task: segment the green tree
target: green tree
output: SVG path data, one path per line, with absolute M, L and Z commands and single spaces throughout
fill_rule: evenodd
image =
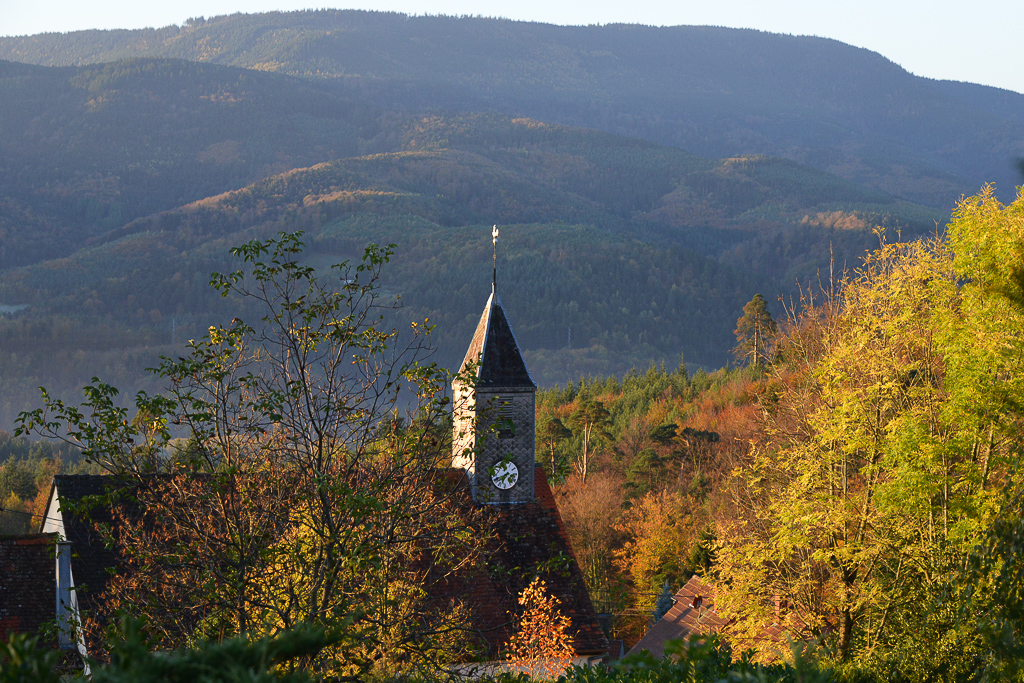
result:
M 738 319 L 735 334 L 738 343 L 734 351 L 737 357 L 746 360 L 752 365 L 761 365 L 769 360 L 772 341 L 777 333 L 777 325 L 767 308 L 767 303 L 761 294 L 757 293 L 743 308 L 743 315 Z
M 662 585 L 657 597 L 651 619 L 652 624 L 661 620 L 671 609 L 674 603 L 672 590 L 668 581 L 665 581 Z
M 345 638 L 315 663 L 346 676 L 367 669 L 438 665 L 464 645 L 463 610 L 458 601 L 437 608 L 425 600 L 431 580 L 447 580 L 453 567 L 470 565 L 486 534 L 473 527 L 473 514 L 456 514 L 457 492 L 439 481 L 437 465 L 447 454 L 436 432 L 447 423 L 449 378 L 435 367 L 420 362 L 427 326 L 414 324 L 408 344 L 380 326 L 382 311 L 394 305 L 380 299 L 376 282 L 392 250 L 371 245 L 358 265 L 338 264 L 329 280 L 300 263 L 303 245 L 298 234 L 282 234 L 271 240 L 250 242 L 233 250 L 244 267 L 212 279 L 219 293 L 263 306 L 263 317 L 253 326 L 236 317 L 230 324 L 214 326 L 179 359 L 165 358 L 156 371 L 168 384 L 164 394 L 136 396 L 134 419 L 116 402 L 117 389 L 97 381 L 88 388 L 82 409 L 44 395 L 44 407 L 22 415 L 19 431 L 35 430 L 74 441 L 86 456 L 126 482 L 127 505 L 113 499 L 117 522 L 107 533 L 126 559 L 126 570 L 112 580 L 104 605 L 145 617 L 164 648 L 200 639 L 276 633 L 302 623 L 344 625 Z M 187 448 L 172 449 L 171 422 L 188 431 Z M 412 406 L 406 419 L 396 419 L 407 402 Z
M 723 581 L 722 608 L 738 617 L 737 631 L 752 638 L 771 618 L 771 597 L 780 594 L 800 609 L 788 626 L 804 638 L 832 631 L 839 658 L 850 660 L 857 652 L 877 656 L 923 635 L 914 631 L 927 628 L 934 643 L 931 666 L 954 666 L 968 646 L 956 627 L 925 618 L 984 531 L 1009 482 L 1014 480 L 1019 425 L 1010 396 L 1018 395 L 1023 356 L 1019 352 L 1024 318 L 1001 301 L 991 278 L 1000 270 L 976 265 L 1008 241 L 1008 221 L 962 220 L 976 209 L 992 213 L 984 198 L 962 205 L 946 240 L 882 246 L 844 286 L 841 300 L 805 312 L 779 344 L 776 380 L 781 392 L 762 403 L 762 436 L 753 444 L 748 465 L 739 474 L 739 513 L 718 548 L 718 565 Z
M 594 446 L 599 439 L 611 437 L 607 430 L 611 420 L 611 415 L 602 402 L 592 399 L 581 399 L 570 417 L 570 422 L 581 439 L 581 452 L 576 464 L 577 470 L 584 482 L 586 482 L 592 457 L 594 453 Z
M 560 471 L 559 464 L 556 459 L 556 447 L 573 436 L 572 431 L 566 427 L 560 418 L 553 417 L 542 422 L 537 428 L 539 440 L 549 451 L 550 461 L 550 468 L 551 477 L 556 479 L 559 478 Z

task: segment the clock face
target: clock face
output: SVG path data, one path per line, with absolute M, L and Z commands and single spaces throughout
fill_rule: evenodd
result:
M 507 490 L 515 486 L 518 480 L 518 468 L 513 462 L 496 465 L 492 476 L 492 481 L 497 488 L 503 490 Z

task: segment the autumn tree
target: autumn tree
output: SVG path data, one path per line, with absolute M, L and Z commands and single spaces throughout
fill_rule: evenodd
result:
M 737 321 L 735 332 L 738 343 L 734 350 L 737 358 L 745 359 L 752 365 L 761 365 L 769 360 L 772 340 L 777 332 L 777 326 L 767 308 L 767 303 L 762 295 L 758 293 L 743 307 L 743 314 Z
M 457 568 L 473 563 L 486 532 L 473 526 L 473 512 L 458 510 L 459 497 L 436 467 L 445 457 L 449 377 L 422 359 L 427 328 L 414 323 L 410 342 L 381 325 L 383 312 L 395 305 L 380 297 L 377 282 L 392 249 L 369 246 L 360 264 L 338 264 L 329 279 L 300 263 L 303 246 L 299 234 L 282 234 L 271 240 L 250 242 L 232 251 L 244 264 L 238 271 L 213 275 L 213 285 L 222 294 L 263 309 L 260 321 L 250 324 L 237 318 L 189 344 L 185 357 L 164 359 L 155 372 L 167 383 L 164 393 L 136 396 L 134 419 L 117 401 L 117 389 L 97 381 L 86 389 L 87 400 L 80 409 L 44 394 L 44 407 L 22 415 L 20 431 L 38 431 L 74 441 L 87 457 L 118 477 L 127 498 L 109 538 L 125 559 L 126 571 L 112 581 L 105 605 L 147 618 L 162 647 L 170 647 L 200 639 L 276 633 L 302 623 L 327 624 L 346 633 L 340 644 L 311 664 L 337 675 L 355 675 L 367 669 L 443 664 L 465 645 L 462 626 L 466 613 L 458 599 L 436 604 L 429 599 L 431 581 L 450 581 Z M 184 430 L 187 447 L 173 451 L 172 437 Z
M 786 625 L 799 637 L 830 637 L 840 659 L 883 656 L 904 642 L 910 652 L 925 634 L 933 644 L 928 666 L 960 666 L 970 645 L 971 614 L 930 627 L 929 617 L 1016 478 L 1014 464 L 1019 456 L 1024 316 L 1002 293 L 1011 286 L 1017 246 L 1024 240 L 1023 199 L 1004 210 L 988 191 L 960 205 L 945 239 L 902 244 L 883 244 L 823 307 L 806 309 L 777 342 L 776 391 L 762 402 L 763 428 L 735 485 L 738 518 L 725 526 L 717 558 L 724 588 L 718 605 L 736 620 L 736 635 L 754 637 L 772 618 L 772 596 L 783 595 L 792 607 Z
M 621 533 L 615 528 L 622 512 L 622 493 L 621 480 L 611 473 L 599 472 L 594 474 L 584 484 L 578 477 L 571 477 L 556 490 L 559 510 L 591 598 L 601 611 L 622 606 L 623 601 L 618 593 L 620 575 L 613 561 L 613 553 L 621 542 Z
M 512 666 L 534 678 L 555 679 L 569 667 L 575 655 L 571 637 L 568 632 L 571 623 L 569 618 L 561 613 L 558 599 L 548 593 L 545 582 L 536 577 L 519 595 L 518 602 L 522 611 L 517 616 L 517 628 L 508 643 L 507 657 Z
M 681 586 L 694 573 L 689 561 L 692 551 L 701 541 L 701 529 L 709 522 L 703 512 L 691 497 L 677 491 L 656 491 L 638 499 L 625 511 L 617 525 L 618 530 L 623 533 L 626 539 L 621 548 L 615 551 L 616 562 L 632 579 L 637 589 L 636 609 L 649 613 L 654 609 L 656 595 L 665 582 Z

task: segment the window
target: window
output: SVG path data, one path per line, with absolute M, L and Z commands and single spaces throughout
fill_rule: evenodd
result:
M 514 427 L 512 419 L 512 398 L 497 398 L 497 431 L 499 439 L 511 439 L 514 435 Z

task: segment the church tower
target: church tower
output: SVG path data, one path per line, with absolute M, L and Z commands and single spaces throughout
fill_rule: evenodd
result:
M 489 504 L 512 504 L 534 502 L 535 384 L 530 375 L 497 292 L 496 269 L 492 289 L 461 367 L 460 375 L 475 375 L 475 386 L 456 379 L 453 383 L 454 416 L 453 466 L 467 471 L 474 501 Z M 496 244 L 497 228 L 492 234 Z

